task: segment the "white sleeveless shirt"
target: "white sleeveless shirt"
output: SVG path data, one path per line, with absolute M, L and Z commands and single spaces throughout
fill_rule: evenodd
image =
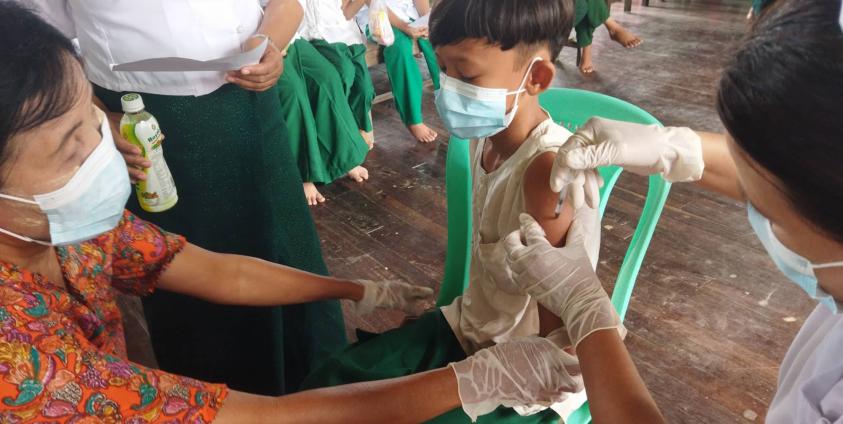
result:
M 451 304 L 442 308 L 443 313 L 466 353 L 470 355 L 480 349 L 518 337 L 538 334 L 539 324 L 537 303 L 534 299 L 518 290 L 506 263 L 506 252 L 501 241 L 512 232 L 520 228 L 519 215 L 525 211 L 523 184 L 524 172 L 536 157 L 546 152 L 556 152 L 572 134 L 566 129 L 548 119 L 536 127 L 516 152 L 497 169 L 487 173 L 482 166 L 482 155 L 487 139 L 471 140 L 473 190 L 472 211 L 473 224 L 469 289 Z M 578 212 L 577 219 L 589 219 L 597 221 L 598 215 L 596 210 L 583 208 Z M 599 245 L 599 232 L 595 232 L 596 245 Z M 596 250 L 592 259 L 596 264 Z

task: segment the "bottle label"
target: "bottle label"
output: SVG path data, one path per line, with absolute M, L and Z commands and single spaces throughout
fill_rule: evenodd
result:
M 177 200 L 177 191 L 170 171 L 164 158 L 162 144 L 164 136 L 156 119 L 150 115 L 150 118 L 136 123 L 134 129 L 134 134 L 144 151 L 144 156 L 152 162 L 152 166 L 146 170 L 147 180 L 138 187 L 139 199 L 144 206 L 155 211 L 168 210 Z

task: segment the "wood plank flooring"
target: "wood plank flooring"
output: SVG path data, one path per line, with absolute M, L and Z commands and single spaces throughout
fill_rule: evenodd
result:
M 762 422 L 775 389 L 778 365 L 795 334 L 814 304 L 777 272 L 750 230 L 743 206 L 688 185 L 676 185 L 673 190 L 640 275 L 626 323 L 630 331 L 626 341 L 637 365 L 670 423 Z M 444 169 L 447 140 L 428 91 L 425 96 L 426 121 L 442 134 L 438 143 L 423 146 L 409 138 L 390 100 L 374 107 L 377 146 L 365 163 L 372 175 L 370 182 L 361 185 L 343 180 L 323 189 L 329 203 L 313 209 L 329 268 L 337 276 L 374 279 L 399 278 L 429 287 L 437 287 L 442 276 L 447 233 L 444 188 Z M 668 125 L 687 125 L 701 130 L 722 131 L 713 105 L 718 71 L 747 27 L 745 17 L 750 1 L 743 0 L 653 1 L 648 9 L 635 2 L 632 13 L 622 13 L 622 4 L 613 4 L 613 17 L 646 40 L 639 48 L 627 51 L 612 42 L 604 29 L 598 29 L 594 42 L 596 74 L 586 77 L 576 71 L 574 49 L 563 50 L 556 84 L 601 92 L 638 104 Z M 605 218 L 599 273 L 610 289 L 640 213 L 646 188 L 646 180 L 625 174 L 615 190 Z M 381 331 L 400 324 L 401 315 L 384 313 L 363 319 L 347 313 L 349 327 Z M 372 71 L 379 93 L 388 90 L 388 81 L 382 67 Z

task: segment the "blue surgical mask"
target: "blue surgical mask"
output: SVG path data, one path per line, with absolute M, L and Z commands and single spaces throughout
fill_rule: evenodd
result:
M 0 198 L 18 202 L 37 205 L 47 217 L 49 225 L 50 241 L 41 241 L 0 228 L 0 233 L 25 241 L 48 246 L 59 246 L 73 244 L 92 239 L 115 228 L 121 219 L 126 203 L 131 193 L 126 164 L 116 147 L 107 120 L 103 119 L 101 128 L 102 138 L 99 144 L 82 164 L 78 170 L 62 188 L 50 193 L 33 196 L 35 200 L 0 194 Z
M 748 204 L 748 215 L 750 224 L 770 256 L 779 269 L 791 280 L 801 288 L 811 297 L 827 307 L 835 314 L 843 313 L 843 305 L 822 289 L 819 285 L 813 270 L 829 268 L 843 267 L 843 262 L 838 262 L 823 264 L 812 264 L 809 260 L 794 252 L 781 243 L 775 235 L 769 220 L 758 212 L 752 205 Z
M 537 56 L 531 63 L 518 89 L 510 92 L 506 89 L 498 89 L 479 87 L 442 74 L 440 83 L 441 87 L 435 93 L 435 105 L 444 124 L 451 134 L 462 139 L 470 139 L 490 137 L 495 135 L 506 129 L 512 122 L 518 111 L 520 95 L 525 91 L 524 87 L 533 65 L 542 58 Z M 507 114 L 507 98 L 512 95 L 516 96 L 512 110 Z

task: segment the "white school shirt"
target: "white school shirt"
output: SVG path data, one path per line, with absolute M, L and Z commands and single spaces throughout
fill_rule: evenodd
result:
M 420 18 L 420 15 L 413 0 L 383 0 L 392 12 L 400 19 L 405 22 L 409 22 L 412 20 L 416 20 Z
M 766 422 L 770 424 L 843 424 L 843 315 L 834 315 L 824 305 L 818 305 L 799 332 L 785 357 L 780 370 L 777 392 L 767 413 Z
M 465 293 L 451 304 L 442 308 L 443 314 L 466 353 L 470 355 L 481 349 L 519 337 L 537 335 L 539 330 L 538 310 L 536 300 L 530 296 L 522 293 L 515 282 L 506 261 L 506 254 L 502 240 L 513 231 L 520 229 L 519 215 L 525 211 L 523 184 L 524 173 L 534 158 L 546 152 L 555 152 L 571 136 L 571 132 L 548 119 L 536 127 L 516 152 L 494 171 L 486 172 L 482 167 L 482 153 L 487 139 L 471 140 L 472 198 L 472 233 L 469 286 Z M 595 228 L 599 225 L 598 212 L 589 208 L 581 208 L 576 219 Z M 595 264 L 599 246 L 600 231 L 592 231 L 593 240 L 585 240 L 590 257 Z
M 32 5 L 70 38 L 77 38 L 84 59 L 88 78 L 95 84 L 113 91 L 133 91 L 163 95 L 198 96 L 211 93 L 226 83 L 223 72 L 112 72 L 109 65 L 159 57 L 176 56 L 207 60 L 241 52 L 241 45 L 257 31 L 262 17 L 260 3 L 256 0 L 21 0 L 26 4 Z
M 354 20 L 347 20 L 342 9 L 343 0 L 309 0 L 305 9 L 301 33 L 302 37 L 308 40 L 323 40 L 329 43 L 343 43 L 347 45 L 364 44 L 365 39 Z

